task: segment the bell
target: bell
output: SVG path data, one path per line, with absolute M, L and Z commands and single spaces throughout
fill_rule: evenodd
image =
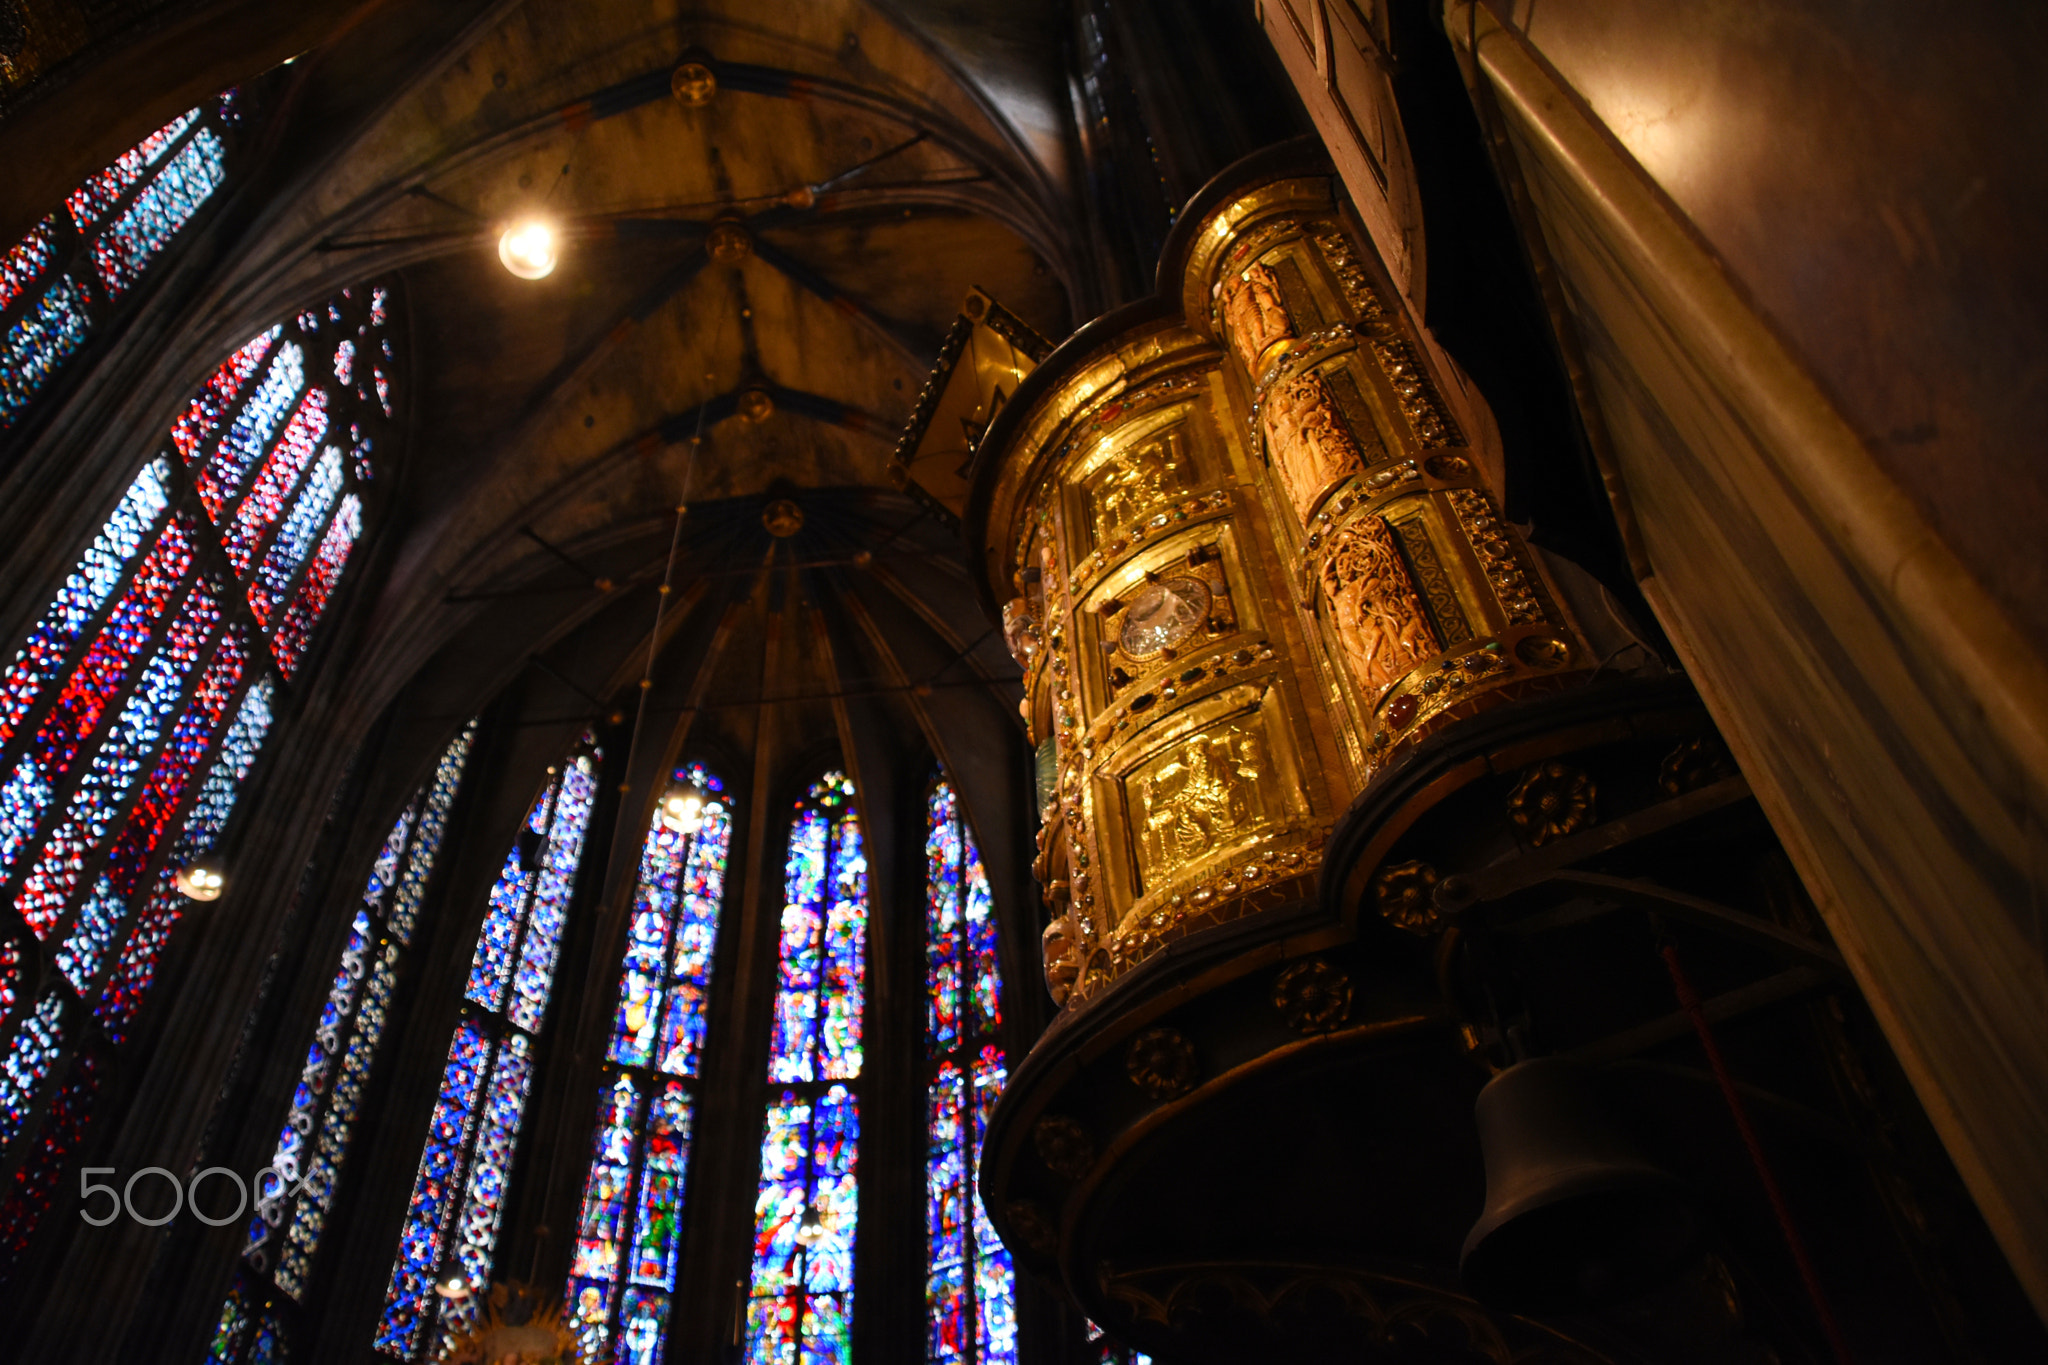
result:
M 1679 1270 L 1693 1248 L 1697 1225 L 1679 1180 L 1644 1157 L 1603 1111 L 1592 1076 L 1581 1064 L 1559 1056 L 1519 1062 L 1492 1079 L 1480 1094 L 1475 1108 L 1487 1180 L 1487 1205 L 1464 1243 L 1459 1267 L 1469 1290 L 1484 1302 L 1516 1310 L 1541 1311 L 1581 1308 L 1642 1293 Z

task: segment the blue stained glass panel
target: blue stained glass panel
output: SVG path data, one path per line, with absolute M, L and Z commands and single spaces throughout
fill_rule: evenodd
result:
M 24 296 L 40 278 L 53 259 L 55 252 L 55 217 L 46 217 L 26 234 L 0 261 L 0 313 L 4 311 L 19 298 Z
M 533 1074 L 532 1039 L 522 1032 L 512 1031 L 499 1049 L 484 1107 L 479 1119 L 462 1208 L 449 1236 L 454 1257 L 471 1285 L 489 1284 L 512 1165 Z M 478 1295 L 458 1303 L 443 1301 L 440 1322 L 444 1336 L 476 1324 L 482 1314 Z
M 112 845 L 107 865 L 115 891 L 125 899 L 133 896 L 141 882 L 149 859 L 168 829 L 179 804 L 217 734 L 223 728 L 248 664 L 247 631 L 238 623 L 224 631 L 198 686 L 193 690 L 121 832 Z
M 383 1311 L 373 1342 L 377 1350 L 404 1356 L 414 1353 L 432 1316 L 434 1277 L 441 1266 L 450 1216 L 462 1186 L 467 1151 L 484 1085 L 489 1073 L 492 1045 L 481 1021 L 466 1018 L 455 1032 L 402 1232 Z
M 980 1150 L 988 1115 L 1006 1078 L 1004 1051 L 992 1036 L 1000 1024 L 1000 970 L 996 953 L 996 930 L 986 875 L 952 786 L 936 782 L 927 805 L 927 1055 L 936 1061 L 927 1090 L 927 1361 L 934 1365 L 1016 1365 L 1014 1273 L 1010 1258 L 988 1221 L 977 1183 Z
M 610 1337 L 610 1316 L 626 1258 L 627 1210 L 642 1097 L 632 1075 L 620 1074 L 611 1081 L 601 1096 L 591 1165 L 586 1179 L 565 1299 L 570 1325 L 577 1334 L 586 1361 L 599 1360 Z
M 143 469 L 26 640 L 5 676 L 4 690 L 0 690 L 0 745 L 11 739 L 45 685 L 60 674 L 64 660 L 85 629 L 121 583 L 126 568 L 147 533 L 168 506 L 167 463 L 158 458 Z
M 261 457 L 305 387 L 304 352 L 296 342 L 288 340 L 279 345 L 254 393 L 250 396 L 194 480 L 194 486 L 211 520 L 217 525 L 255 462 Z
M 858 819 L 849 808 L 835 823 L 831 897 L 824 927 L 824 973 L 818 1069 L 824 1079 L 850 1079 L 859 1075 L 862 1064 L 863 964 L 867 915 L 866 864 Z
M 370 973 L 329 1105 L 322 1119 L 314 1152 L 303 1172 L 305 1178 L 290 1212 L 290 1227 L 277 1258 L 275 1284 L 295 1298 L 302 1298 L 333 1200 L 360 1107 L 367 1078 L 387 1017 L 398 957 L 396 947 L 387 945 Z
M 294 577 L 324 526 L 341 488 L 343 474 L 341 452 L 337 447 L 327 447 L 280 529 L 248 589 L 248 601 L 259 623 L 267 627 L 278 603 L 288 594 Z
M 280 326 L 274 326 L 244 345 L 220 365 L 195 396 L 184 413 L 174 421 L 171 434 L 173 444 L 187 467 L 198 460 L 221 418 L 233 404 L 242 387 L 266 357 L 283 330 Z
M 222 183 L 225 176 L 225 149 L 217 134 L 203 127 L 158 173 L 117 221 L 100 234 L 94 245 L 95 262 L 110 297 L 117 297 L 136 280 L 151 261 Z
M 726 802 L 717 798 L 722 789 L 716 778 L 696 767 L 691 773 L 713 798 L 707 801 L 701 826 L 691 844 L 681 890 L 680 911 L 669 970 L 668 1001 L 663 1020 L 658 1066 L 665 1072 L 683 1076 L 697 1076 L 708 1020 L 709 996 L 731 832 L 731 813 Z
M 633 1249 L 630 1277 L 635 1284 L 667 1290 L 675 1288 L 692 1114 L 690 1095 L 679 1082 L 669 1082 L 651 1104 L 647 1120 L 635 1208 Z
M 400 943 L 378 941 L 393 888 L 405 876 L 423 884 L 433 864 L 476 729 L 473 721 L 445 749 L 431 778 L 400 815 L 373 860 L 361 901 L 319 1021 L 271 1165 L 287 1184 L 304 1174 L 305 1181 L 292 1206 L 286 1208 L 281 1185 L 262 1188 L 244 1254 L 258 1271 L 271 1268 L 272 1244 L 280 1238 L 273 1281 L 294 1298 L 303 1296 L 349 1148 L 368 1075 L 380 1043 L 403 950 Z
M 79 1149 L 99 1086 L 99 1060 L 91 1050 L 78 1055 L 50 1108 L 34 1148 L 14 1173 L 11 1192 L 0 1214 L 0 1275 L 5 1275 L 20 1258 L 36 1227 L 57 1196 L 68 1159 Z
M 118 204 L 123 194 L 140 179 L 147 168 L 157 163 L 199 116 L 200 110 L 195 108 L 179 116 L 123 154 L 105 169 L 90 178 L 67 198 L 66 205 L 79 232 L 85 233 Z
M 656 812 L 644 844 L 610 1050 L 610 1059 L 632 1066 L 658 1065 L 673 1075 L 695 1075 L 702 1042 L 731 824 L 719 781 L 698 765 L 677 772 L 699 784 L 709 797 L 698 829 L 690 835 L 667 828 Z
M 465 994 L 467 998 L 495 1012 L 503 1009 L 527 902 L 539 872 L 522 869 L 517 845 L 509 852 L 489 896 Z M 524 823 L 524 829 L 544 836 L 559 783 L 553 783 L 537 798 Z
M 419 799 L 416 795 L 413 802 L 399 815 L 375 859 L 367 880 L 363 898 L 366 904 L 381 911 L 397 881 L 400 864 L 419 813 Z
M 48 289 L 32 310 L 17 319 L 0 344 L 0 430 L 10 427 L 70 356 L 83 344 L 90 330 L 89 294 L 85 286 L 66 274 Z
M 973 1307 L 967 1289 L 969 1252 L 967 1231 L 968 1157 L 963 1140 L 966 1075 L 952 1061 L 942 1062 L 928 1089 L 927 1213 L 927 1361 L 934 1362 L 966 1361 Z
M 779 978 L 771 1040 L 770 1080 L 781 1082 L 816 1080 L 816 1025 L 823 974 L 820 940 L 823 932 L 822 902 L 827 881 L 826 861 L 830 845 L 831 821 L 822 811 L 807 809 L 798 813 L 790 837 L 785 869 L 786 898 L 782 913 L 779 952 Z
M 806 1361 L 845 1365 L 850 1361 L 853 1252 L 858 1209 L 856 1158 L 858 1138 L 857 1100 L 842 1085 L 834 1085 L 813 1099 L 786 1090 L 769 1106 L 762 1155 L 746 1348 L 747 1365 L 805 1365 Z M 795 1235 L 807 1209 L 814 1204 L 818 1211 L 822 1234 L 807 1248 Z
M 153 979 L 157 960 L 187 902 L 175 891 L 173 869 L 212 849 L 226 822 L 272 723 L 273 680 L 265 675 L 250 687 L 192 804 L 170 860 L 131 932 L 121 958 L 95 1012 L 112 1041 L 121 1042 Z
M 590 755 L 578 755 L 563 772 L 540 871 L 531 900 L 506 1015 L 518 1028 L 537 1033 L 550 995 L 562 931 L 596 791 L 596 767 Z
M 445 834 L 447 819 L 477 729 L 474 719 L 445 752 L 428 787 L 416 837 L 409 851 L 386 917 L 387 925 L 400 942 L 409 943 L 416 925 L 426 885 Z
M 635 1286 L 626 1290 L 620 1320 L 619 1365 L 658 1365 L 662 1358 L 671 1299 L 667 1293 Z
M 192 562 L 191 538 L 183 523 L 174 517 L 144 560 L 100 631 L 55 699 L 55 703 L 0 790 L 0 869 L 11 868 L 25 849 L 55 793 L 55 785 L 64 775 L 116 696 L 131 664 L 143 651 L 183 582 Z
M 140 680 L 100 743 L 57 825 L 49 832 L 16 897 L 16 909 L 41 938 L 49 936 L 76 888 L 87 857 L 103 843 L 124 811 L 126 798 L 151 761 L 167 727 L 182 705 L 185 684 L 220 620 L 219 603 L 203 580 L 195 585 L 162 644 L 144 667 Z M 65 970 L 83 995 L 84 980 Z M 65 966 L 65 953 L 59 952 L 59 967 Z
M 657 833 L 651 834 L 643 854 L 641 878 L 637 886 L 621 978 L 620 1001 L 609 1051 L 611 1061 L 645 1067 L 653 1062 L 663 995 L 663 983 L 677 870 L 673 854 L 661 846 L 665 836 L 679 839 L 657 825 Z
M 352 492 L 344 496 L 284 620 L 272 636 L 272 653 L 287 678 L 295 673 L 306 645 L 345 569 L 349 556 L 362 528 L 360 499 Z
M 977 1175 L 972 1200 L 975 1255 L 975 1277 L 978 1359 L 985 1365 L 1017 1365 L 1017 1325 L 1014 1268 L 1010 1252 L 995 1233 L 983 1203 Z M 1002 1050 L 992 1044 L 984 1046 L 975 1060 L 973 1075 L 973 1125 L 971 1155 L 974 1173 L 978 1171 L 989 1119 L 1007 1078 Z
M 35 1011 L 22 1022 L 0 1063 L 0 1152 L 11 1146 L 30 1116 L 38 1088 L 57 1059 L 65 1037 L 63 997 L 59 989 L 52 989 L 39 1001 Z
M 285 513 L 286 502 L 325 435 L 328 426 L 327 397 L 324 389 L 315 388 L 308 390 L 259 469 L 246 495 L 241 499 L 220 540 L 237 575 L 247 578 L 264 534 Z

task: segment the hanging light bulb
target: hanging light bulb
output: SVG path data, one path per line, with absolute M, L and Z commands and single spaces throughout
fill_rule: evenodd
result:
M 434 1286 L 435 1292 L 443 1298 L 453 1301 L 457 1301 L 467 1298 L 470 1293 L 470 1286 L 459 1270 L 452 1270 Z
M 189 899 L 199 902 L 212 902 L 221 896 L 225 887 L 225 877 L 221 862 L 217 857 L 206 855 L 194 860 L 176 873 L 175 882 L 178 890 Z
M 828 1229 L 822 1217 L 819 1202 L 814 1199 L 807 1206 L 794 1233 L 795 1241 L 807 1248 L 814 1246 L 826 1237 Z
M 660 799 L 660 820 L 666 828 L 681 834 L 695 834 L 701 827 L 705 811 L 705 792 L 694 783 L 685 779 L 676 779 L 665 788 Z
M 551 225 L 537 217 L 516 222 L 507 227 L 501 235 L 499 245 L 500 260 L 507 270 L 519 278 L 531 280 L 543 278 L 553 271 L 557 263 L 556 234 Z

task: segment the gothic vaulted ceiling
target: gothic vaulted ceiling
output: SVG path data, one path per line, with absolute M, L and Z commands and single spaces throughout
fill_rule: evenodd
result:
M 645 618 L 636 631 L 608 630 L 604 659 L 569 644 L 565 672 L 586 692 L 608 694 L 643 635 L 681 501 L 701 509 L 681 527 L 684 560 L 733 540 L 709 505 L 786 493 L 834 524 L 839 570 L 864 548 L 898 552 L 933 531 L 895 531 L 920 516 L 918 505 L 888 490 L 888 458 L 944 335 L 970 287 L 980 286 L 1055 336 L 1071 325 L 1068 194 L 1054 108 L 1057 53 L 1056 37 L 955 4 L 908 16 L 857 3 L 613 3 L 502 6 L 441 52 L 392 52 L 406 76 L 264 207 L 202 312 L 216 352 L 288 309 L 370 279 L 394 282 L 410 335 L 409 378 L 399 394 L 407 448 L 377 553 L 387 570 L 349 671 L 365 709 L 435 656 L 457 661 L 433 687 L 454 710 L 481 704 L 537 650 L 558 649 L 609 611 Z M 883 587 L 957 652 L 980 633 L 964 590 L 943 567 Z M 514 279 L 496 258 L 501 226 L 527 214 L 543 214 L 560 229 L 559 268 L 541 281 Z M 318 145 L 323 62 L 357 60 L 321 48 L 279 83 L 284 144 Z M 671 94 L 671 73 L 688 52 L 706 55 L 720 80 L 709 102 L 694 108 Z M 774 543 L 757 521 L 790 564 L 810 564 L 817 536 Z M 999 645 L 981 641 L 985 669 L 1006 668 Z

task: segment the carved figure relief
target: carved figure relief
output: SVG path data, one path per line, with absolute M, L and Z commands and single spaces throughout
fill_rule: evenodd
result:
M 1002 631 L 1006 646 L 1021 668 L 1029 669 L 1039 650 L 1040 644 L 1040 631 L 1028 599 L 1021 596 L 1004 603 L 1002 610 Z
M 1262 414 L 1269 454 L 1292 507 L 1304 523 L 1322 495 L 1340 479 L 1363 468 L 1363 458 L 1355 438 L 1338 413 L 1326 383 L 1320 374 L 1307 373 L 1277 384 L 1265 397 Z
M 1386 692 L 1418 663 L 1438 652 L 1441 646 L 1384 518 L 1364 515 L 1345 525 L 1333 538 L 1322 572 L 1322 586 L 1331 606 L 1332 621 L 1342 653 L 1370 705 L 1376 705 Z
M 1233 347 L 1248 373 L 1256 380 L 1260 374 L 1259 361 L 1273 343 L 1296 336 L 1275 271 L 1264 264 L 1255 263 L 1223 283 L 1221 302 L 1225 327 Z
M 1049 993 L 1057 1005 L 1064 1005 L 1079 976 L 1082 964 L 1080 935 L 1066 917 L 1052 921 L 1043 932 L 1044 975 Z
M 1196 482 L 1194 466 L 1188 456 L 1184 434 L 1174 429 L 1113 457 L 1085 480 L 1084 491 L 1089 507 L 1094 544 L 1103 545 L 1140 523 L 1146 516 L 1191 488 Z
M 1273 817 L 1272 797 L 1260 781 L 1268 773 L 1263 737 L 1238 726 L 1225 726 L 1186 738 L 1149 762 L 1126 786 L 1136 797 L 1132 814 L 1138 837 L 1141 875 L 1148 888 L 1213 852 L 1226 847 Z

